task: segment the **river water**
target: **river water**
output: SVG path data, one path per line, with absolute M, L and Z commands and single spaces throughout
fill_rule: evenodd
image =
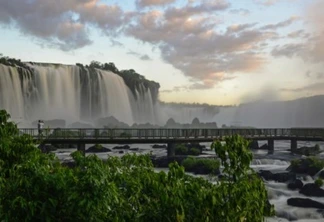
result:
M 268 195 L 270 203 L 275 205 L 276 217 L 266 218 L 266 222 L 282 222 L 287 221 L 310 222 L 324 222 L 324 210 L 320 210 L 313 208 L 304 208 L 289 206 L 287 204 L 287 199 L 294 197 L 302 197 L 307 198 L 296 190 L 294 191 L 287 189 L 287 184 L 271 181 L 264 181 L 268 191 Z M 260 170 L 270 170 L 273 172 L 284 172 L 290 164 L 290 160 L 300 157 L 292 154 L 288 150 L 290 147 L 290 141 L 275 141 L 275 151 L 273 155 L 268 155 L 266 150 L 262 150 L 254 151 L 254 158 L 250 166 L 257 171 Z M 96 154 L 102 159 L 106 159 L 110 156 L 121 156 L 127 153 L 151 153 L 157 156 L 164 156 L 167 154 L 166 149 L 153 149 L 151 144 L 130 144 L 130 148 L 139 148 L 139 151 L 123 150 L 123 153 L 119 153 L 121 150 L 114 150 L 111 152 Z M 76 150 L 72 149 L 60 149 L 54 152 L 63 161 L 71 160 L 70 153 Z M 214 151 L 209 150 L 210 143 L 202 143 L 202 145 L 206 145 L 207 149 L 201 156 L 210 156 L 215 155 Z M 300 176 L 299 179 L 301 179 L 304 184 L 314 182 L 313 178 L 309 176 Z M 313 146 L 316 144 L 312 142 L 299 142 L 297 147 L 306 146 Z M 322 152 L 317 156 L 324 159 L 324 143 L 317 143 L 320 145 Z M 311 197 L 313 200 L 324 203 L 324 198 Z M 110 144 L 103 146 L 111 149 L 119 144 Z M 267 141 L 259 141 L 260 146 Z M 168 170 L 166 169 L 157 169 L 157 171 L 164 170 Z M 90 147 L 91 145 L 86 146 Z

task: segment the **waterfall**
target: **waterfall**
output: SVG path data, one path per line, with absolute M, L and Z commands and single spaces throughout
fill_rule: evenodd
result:
M 0 64 L 0 109 L 6 109 L 11 115 L 13 120 L 26 121 L 32 121 L 40 119 L 48 120 L 55 119 L 63 119 L 70 123 L 80 121 L 93 122 L 99 118 L 113 116 L 119 120 L 128 124 L 132 124 L 135 122 L 146 122 L 155 123 L 155 104 L 150 91 L 143 86 L 135 92 L 138 94 L 135 97 L 125 83 L 122 77 L 114 73 L 97 69 L 93 69 L 70 65 L 42 64 L 26 63 L 28 68 L 16 67 L 7 66 Z

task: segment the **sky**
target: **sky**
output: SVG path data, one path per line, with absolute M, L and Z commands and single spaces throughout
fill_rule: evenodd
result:
M 113 62 L 120 69 L 133 69 L 147 78 L 160 83 L 160 100 L 167 102 L 206 103 L 217 105 L 232 105 L 261 99 L 266 100 L 288 100 L 324 93 L 324 12 L 324 0 L 118 0 L 0 0 L 0 54 L 27 61 L 72 64 L 79 63 L 88 64 L 93 60 L 101 62 Z

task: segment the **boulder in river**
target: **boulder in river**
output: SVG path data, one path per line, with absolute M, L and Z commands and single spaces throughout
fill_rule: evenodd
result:
M 257 140 L 255 140 L 251 141 L 251 143 L 249 144 L 249 148 L 252 149 L 259 149 L 259 145 Z
M 297 179 L 296 180 L 289 182 L 287 186 L 288 188 L 288 189 L 292 190 L 301 189 L 303 186 L 303 182 L 301 180 Z
M 155 149 L 158 148 L 167 148 L 167 146 L 165 145 L 155 144 L 151 147 Z
M 308 198 L 290 198 L 287 200 L 287 204 L 291 206 L 307 208 L 313 208 L 324 209 L 324 204 L 313 200 Z
M 288 172 L 274 173 L 268 170 L 260 170 L 259 172 L 259 176 L 263 177 L 266 181 L 273 180 L 279 182 L 286 182 L 291 180 L 295 180 L 296 178 L 296 174 Z
M 308 147 L 304 146 L 304 147 L 299 148 L 294 151 L 294 153 L 301 155 L 309 156 L 314 155 L 318 155 L 316 154 L 320 153 L 320 148 L 318 144 L 314 145 L 316 146 Z
M 128 145 L 125 145 L 121 146 L 116 146 L 112 148 L 115 149 L 120 149 L 118 150 L 124 149 L 128 149 L 126 150 L 130 149 L 130 146 Z
M 95 145 L 88 148 L 85 152 L 101 153 L 102 152 L 111 152 L 111 149 L 104 147 L 100 144 L 95 144 Z
M 307 183 L 309 184 L 305 184 L 300 191 L 300 193 L 305 195 L 308 196 L 320 197 L 324 197 L 324 190 L 319 187 L 317 187 L 319 186 L 313 183 Z
M 322 169 L 324 165 L 324 161 L 316 158 L 314 157 L 307 157 L 309 158 L 295 160 L 291 161 L 291 165 L 287 168 L 287 171 L 293 172 L 299 174 L 307 174 L 313 176 Z

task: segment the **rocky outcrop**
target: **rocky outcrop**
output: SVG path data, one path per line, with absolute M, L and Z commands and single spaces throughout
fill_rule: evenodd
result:
M 290 172 L 274 173 L 270 172 L 272 171 L 264 170 L 260 170 L 259 172 L 259 176 L 263 177 L 266 181 L 273 180 L 279 182 L 286 182 L 292 180 L 293 182 L 296 178 L 296 174 Z
M 114 149 L 118 149 L 119 150 L 126 149 L 126 150 L 130 149 L 130 146 L 128 145 L 124 145 L 122 146 L 116 146 L 112 148 Z
M 40 148 L 43 153 L 48 153 L 52 151 L 56 151 L 58 149 L 54 146 L 49 144 L 42 145 L 42 144 L 37 147 Z
M 259 145 L 257 140 L 255 140 L 251 141 L 251 143 L 249 144 L 249 148 L 252 149 L 259 149 Z
M 111 149 L 101 146 L 103 145 L 97 144 L 96 145 L 89 147 L 85 152 L 97 153 L 106 152 L 111 152 Z
M 94 128 L 94 126 L 92 124 L 79 122 L 75 122 L 73 123 L 69 125 L 68 124 L 68 128 Z
M 303 186 L 303 182 L 301 180 L 297 179 L 296 180 L 289 182 L 287 186 L 288 188 L 288 189 L 292 190 L 301 189 Z
M 324 204 L 313 200 L 308 198 L 290 198 L 287 200 L 287 204 L 291 206 L 307 208 L 313 208 L 324 209 Z
M 163 148 L 167 148 L 167 146 L 165 145 L 154 144 L 153 146 L 152 144 L 152 148 L 156 149 Z
M 299 148 L 294 151 L 294 153 L 301 155 L 309 156 L 314 155 L 318 155 L 316 154 L 320 153 L 320 149 L 319 145 L 316 145 L 312 147 L 306 147 L 306 146 Z
M 317 187 L 319 186 L 313 183 L 307 183 L 309 184 L 305 184 L 300 191 L 300 193 L 305 195 L 308 196 L 320 197 L 324 197 L 324 190 L 319 187 Z
M 264 144 L 258 149 L 265 150 L 269 150 L 269 146 L 266 142 L 266 144 Z
M 97 127 L 114 128 L 129 128 L 129 125 L 123 122 L 121 122 L 114 117 L 113 116 L 109 116 L 111 117 L 100 118 L 96 121 L 96 125 Z
M 167 168 L 170 163 L 177 162 L 179 164 L 186 158 L 188 157 L 184 156 L 178 156 L 170 157 L 164 156 L 162 157 L 151 157 L 152 162 L 154 166 L 154 167 L 161 168 Z
M 321 170 L 318 175 L 319 178 L 324 179 L 324 170 Z
M 303 159 L 295 160 L 291 161 L 291 165 L 287 168 L 287 172 L 288 171 L 300 174 L 307 174 L 313 176 L 323 168 L 323 163 L 321 163 L 321 160 L 318 160 L 314 158 L 305 158 L 307 159 Z

